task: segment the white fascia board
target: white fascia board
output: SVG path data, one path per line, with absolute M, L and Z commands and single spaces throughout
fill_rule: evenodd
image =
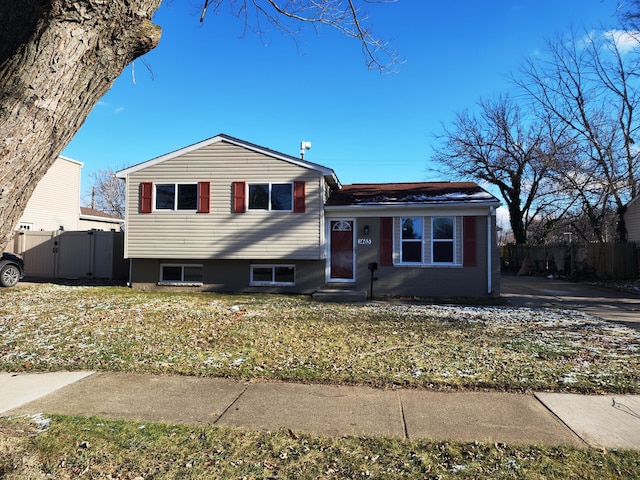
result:
M 69 162 L 77 164 L 81 167 L 83 167 L 84 163 L 71 158 L 60 155 L 58 158 Z
M 106 223 L 117 224 L 122 224 L 124 223 L 124 219 L 115 219 L 117 218 L 112 219 L 105 217 L 86 215 L 81 214 L 79 217 L 80 220 L 100 222 Z
M 222 136 L 222 140 L 240 147 L 248 149 L 264 155 L 290 163 L 297 166 L 318 171 L 326 178 L 330 179 L 330 183 L 334 184 L 335 188 L 341 188 L 341 184 L 336 175 L 333 169 L 311 162 L 310 162 L 290 156 L 237 139 L 232 137 Z
M 226 135 L 222 134 L 166 154 L 119 171 L 115 174 L 119 178 L 125 178 L 130 174 L 174 158 L 211 145 L 222 141 L 280 160 L 305 168 L 319 171 L 322 175 L 331 179 L 337 188 L 341 188 L 341 185 L 334 171 L 324 166 L 285 155 Z
M 170 159 L 177 157 L 212 144 L 220 142 L 224 138 L 221 136 L 217 136 L 188 146 L 183 148 L 160 156 L 116 172 L 116 176 L 119 178 L 125 178 L 130 174 L 163 162 Z
M 499 207 L 500 201 L 492 201 L 490 202 L 468 202 L 462 203 L 456 202 L 423 204 L 416 204 L 370 205 L 330 206 L 325 206 L 324 208 L 327 215 L 333 217 L 341 214 L 362 217 L 378 217 L 386 214 L 390 216 L 397 215 L 403 215 L 408 212 L 424 212 L 430 214 L 436 213 L 439 215 L 459 215 L 462 213 L 469 215 L 487 215 L 487 213 L 496 213 L 490 209 Z

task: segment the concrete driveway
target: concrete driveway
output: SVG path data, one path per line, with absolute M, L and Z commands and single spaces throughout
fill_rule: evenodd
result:
M 608 321 L 620 323 L 640 331 L 640 296 L 608 289 L 544 277 L 520 276 L 504 274 L 501 279 L 501 294 L 511 305 L 519 307 L 567 309 L 577 310 L 603 319 Z

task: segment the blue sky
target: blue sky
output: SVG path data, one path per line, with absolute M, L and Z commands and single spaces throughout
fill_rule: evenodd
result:
M 548 38 L 574 27 L 594 28 L 615 23 L 616 0 L 400 0 L 396 3 L 366 4 L 373 30 L 386 39 L 392 39 L 405 63 L 393 74 L 382 75 L 365 67 L 359 43 L 325 27 L 318 34 L 309 26 L 295 41 L 273 29 L 261 36 L 243 32 L 244 25 L 224 8 L 217 15 L 211 11 L 201 25 L 196 0 L 174 0 L 161 5 L 154 21 L 163 28 L 162 40 L 157 48 L 127 68 L 101 100 L 63 154 L 84 163 L 82 183 L 84 195 L 90 188 L 90 173 L 99 169 L 121 169 L 223 133 L 297 157 L 302 139 L 313 144 L 304 158 L 334 169 L 342 183 L 459 180 L 436 177 L 426 172 L 435 136 L 459 111 L 475 108 L 478 99 L 508 92 L 512 88 L 507 76 L 522 64 L 522 58 L 537 54 Z

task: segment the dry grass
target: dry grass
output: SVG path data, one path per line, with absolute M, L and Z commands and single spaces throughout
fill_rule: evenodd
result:
M 383 304 L 341 305 L 315 303 L 304 297 L 139 292 L 117 287 L 77 287 L 42 284 L 0 290 L 0 371 L 44 371 L 89 369 L 314 382 L 364 384 L 382 387 L 397 385 L 443 389 L 482 388 L 515 391 L 541 390 L 586 392 L 639 393 L 640 389 L 640 333 L 571 311 L 564 312 L 493 307 Z
M 254 432 L 209 426 L 198 427 L 54 416 L 48 431 L 31 437 L 17 436 L 9 449 L 0 450 L 0 477 L 11 480 L 55 478 L 59 479 L 92 478 L 115 479 L 316 479 L 320 478 L 335 479 L 375 478 L 382 479 L 516 478 L 549 479 L 577 478 L 598 480 L 635 478 L 640 466 L 640 451 L 607 451 L 577 448 L 453 442 L 414 441 L 383 438 L 353 437 L 331 438 L 288 432 Z M 0 427 L 12 424 L 0 418 Z

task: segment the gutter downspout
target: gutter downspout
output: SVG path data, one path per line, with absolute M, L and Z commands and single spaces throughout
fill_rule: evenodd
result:
M 487 217 L 487 281 L 487 293 L 490 295 L 492 292 L 492 228 L 492 217 L 495 213 L 495 207 L 490 207 L 489 214 Z

